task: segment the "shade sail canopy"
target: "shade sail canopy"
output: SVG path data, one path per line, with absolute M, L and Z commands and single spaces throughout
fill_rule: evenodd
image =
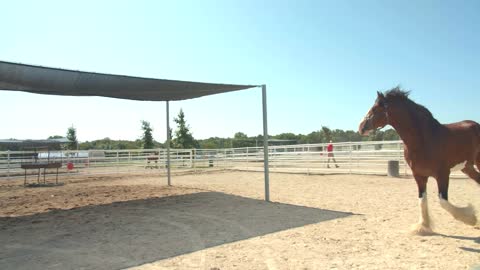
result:
M 22 91 L 39 94 L 61 95 L 70 96 L 99 96 L 124 99 L 152 101 L 169 101 L 190 99 L 208 95 L 240 90 L 256 87 L 256 85 L 243 85 L 221 84 L 205 83 L 147 78 L 78 71 L 0 61 L 0 90 Z

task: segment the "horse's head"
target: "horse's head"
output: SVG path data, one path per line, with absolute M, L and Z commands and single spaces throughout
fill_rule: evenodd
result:
M 359 133 L 362 135 L 368 135 L 370 131 L 375 130 L 379 128 L 383 128 L 384 126 L 388 124 L 387 106 L 387 102 L 385 97 L 383 93 L 377 91 L 377 98 L 374 104 L 368 112 L 359 126 Z

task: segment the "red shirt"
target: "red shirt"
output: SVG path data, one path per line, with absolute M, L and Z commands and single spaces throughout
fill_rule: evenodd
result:
M 330 152 L 334 151 L 333 150 L 333 145 L 331 144 L 330 143 L 327 147 L 327 151 Z

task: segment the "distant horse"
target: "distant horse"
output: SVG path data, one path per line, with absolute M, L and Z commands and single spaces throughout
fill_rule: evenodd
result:
M 149 169 L 158 168 L 159 153 L 158 152 L 154 152 L 147 156 L 147 166 L 146 164 L 145 168 L 151 168 Z M 154 162 L 155 164 L 156 165 L 151 164 L 150 162 Z
M 376 101 L 359 126 L 359 133 L 366 136 L 370 131 L 390 125 L 397 131 L 404 143 L 404 156 L 412 172 L 417 184 L 421 210 L 420 221 L 413 228 L 413 232 L 420 235 L 426 235 L 432 233 L 428 209 L 426 190 L 427 181 L 430 176 L 436 178 L 441 206 L 455 218 L 469 225 L 475 225 L 477 221 L 473 207 L 470 203 L 467 207 L 458 207 L 451 204 L 448 200 L 449 177 L 451 168 L 458 164 L 463 167 L 462 172 L 480 184 L 480 173 L 474 169 L 474 163 L 480 171 L 480 125 L 473 121 L 465 121 L 444 125 L 439 123 L 425 107 L 414 102 L 408 98 L 409 92 L 403 91 L 397 87 L 383 93 L 378 92 Z

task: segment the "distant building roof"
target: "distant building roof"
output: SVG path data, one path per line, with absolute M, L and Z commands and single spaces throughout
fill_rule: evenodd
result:
M 25 147 L 39 147 L 57 145 L 68 143 L 71 142 L 66 138 L 59 138 L 55 139 L 37 140 L 25 139 L 27 140 L 7 139 L 0 140 L 0 145 L 15 145 Z

